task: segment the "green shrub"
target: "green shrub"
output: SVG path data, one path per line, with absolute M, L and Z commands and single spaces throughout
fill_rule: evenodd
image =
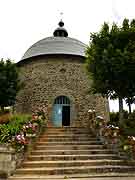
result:
M 17 151 L 25 148 L 28 143 L 29 145 L 29 137 L 35 137 L 38 132 L 44 129 L 47 123 L 47 119 L 46 118 L 45 113 L 41 108 L 39 112 L 38 110 L 35 114 L 31 115 L 22 115 L 24 114 L 17 115 L 13 115 L 11 116 L 9 121 L 3 124 L 0 124 L 0 143 L 10 143 L 11 146 L 17 150 Z
M 15 136 L 18 132 L 19 133 L 21 129 L 24 124 L 30 121 L 31 117 L 30 115 L 16 115 L 12 116 L 10 121 L 6 124 L 1 124 L 0 127 L 0 143 L 6 143 L 13 137 L 11 136 Z
M 110 122 L 109 123 L 114 125 L 117 126 L 119 125 L 119 112 L 110 112 Z
M 135 136 L 135 112 L 131 113 L 128 117 L 129 118 L 124 119 L 123 122 L 122 128 L 123 130 L 123 134 L 129 136 Z
M 123 124 L 121 125 L 119 125 L 119 112 L 110 112 L 110 124 L 112 124 L 116 126 L 119 126 L 121 130 L 121 133 L 125 136 L 135 136 L 135 110 L 134 112 L 130 114 L 126 111 L 124 111 Z
M 4 110 L 3 112 L 0 108 L 0 115 L 1 115 L 5 114 L 10 113 L 10 109 L 4 109 Z

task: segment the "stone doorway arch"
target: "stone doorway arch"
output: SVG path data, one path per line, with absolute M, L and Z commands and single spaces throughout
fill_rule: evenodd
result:
M 52 114 L 52 118 L 53 126 L 58 127 L 66 126 L 70 126 L 70 117 L 71 109 L 70 111 L 71 106 L 70 99 L 68 97 L 64 96 L 58 96 L 54 101 Z

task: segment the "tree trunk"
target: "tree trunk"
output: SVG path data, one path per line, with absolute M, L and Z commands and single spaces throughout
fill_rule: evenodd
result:
M 4 106 L 1 106 L 1 110 L 3 114 L 4 111 Z
M 131 103 L 128 103 L 129 110 L 129 114 L 131 114 Z
M 123 122 L 123 100 L 120 96 L 119 99 L 119 122 L 121 126 Z

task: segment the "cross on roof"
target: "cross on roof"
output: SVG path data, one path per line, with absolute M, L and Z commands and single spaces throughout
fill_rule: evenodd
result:
M 62 12 L 60 14 L 61 18 L 61 22 L 62 21 L 64 13 Z

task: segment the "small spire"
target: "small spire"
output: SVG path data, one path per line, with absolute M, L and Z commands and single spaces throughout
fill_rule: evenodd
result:
M 64 25 L 63 18 L 63 14 L 65 13 L 61 12 L 60 14 L 61 18 L 59 19 L 61 19 L 59 23 L 58 22 L 59 27 L 63 27 Z
M 61 27 L 65 26 L 64 25 L 64 22 L 62 20 L 57 24 Z
M 62 12 L 60 14 L 61 18 L 61 22 L 62 21 L 64 13 Z
M 62 15 L 63 17 L 63 12 L 61 12 L 60 15 L 61 15 L 61 19 L 59 23 L 58 22 L 59 27 L 54 31 L 54 34 L 53 32 L 54 37 L 68 37 L 68 33 L 66 29 L 64 27 L 63 29 L 64 23 L 62 19 L 63 19 Z

